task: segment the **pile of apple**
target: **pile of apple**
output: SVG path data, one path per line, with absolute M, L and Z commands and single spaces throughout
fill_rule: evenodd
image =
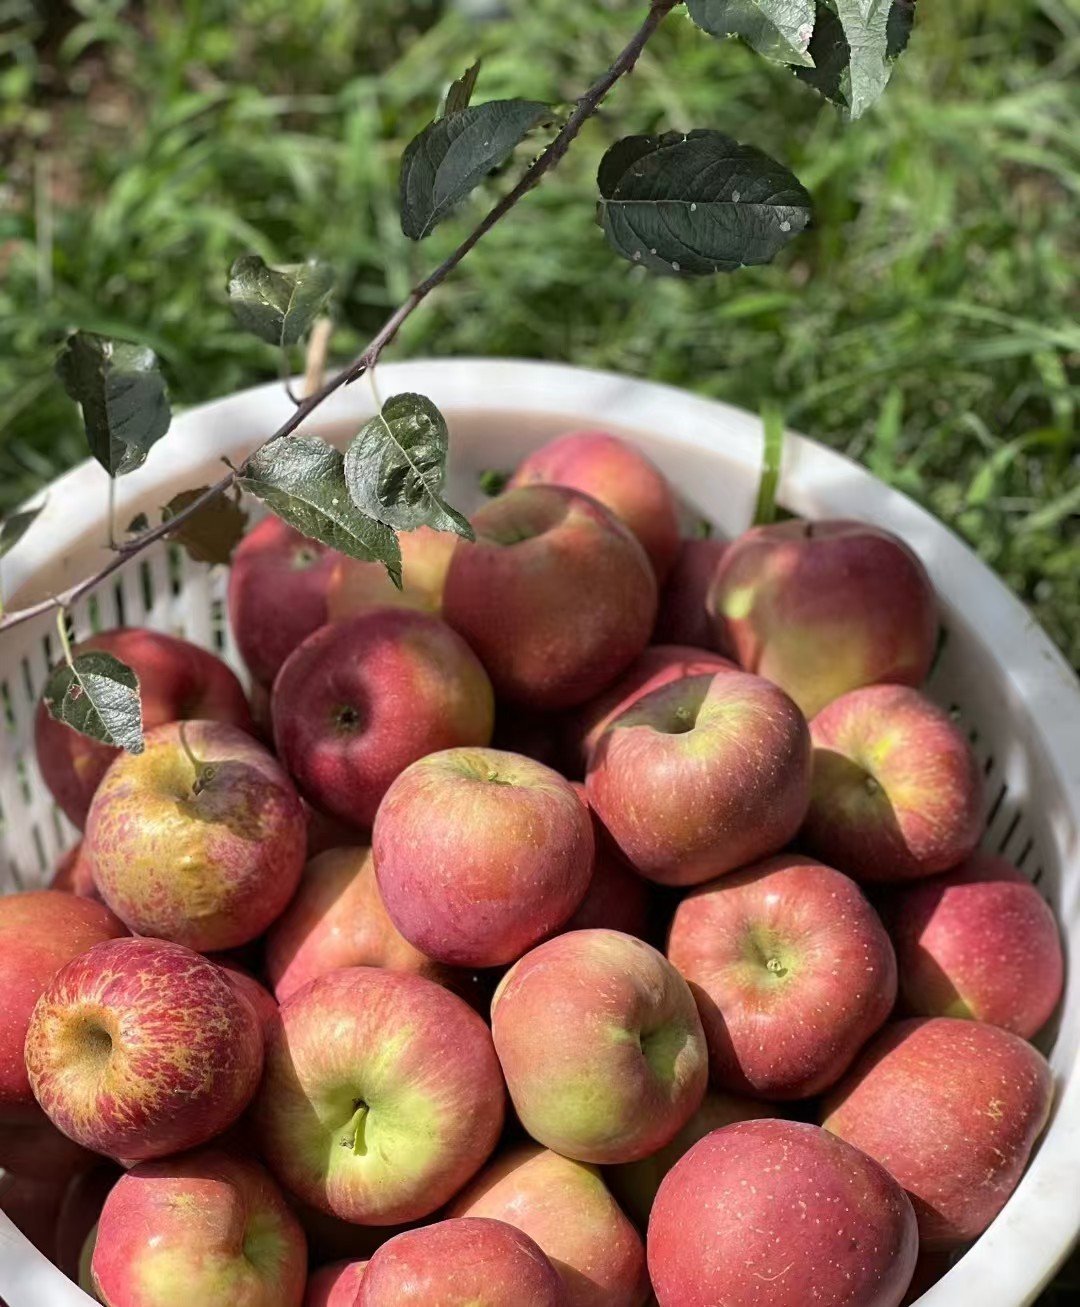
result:
M 629 444 L 596 432 L 566 435 L 536 452 L 474 517 L 475 543 L 424 529 L 403 537 L 404 588 L 268 518 L 240 545 L 229 582 L 230 621 L 256 686 L 251 706 L 234 674 L 211 653 L 152 630 L 109 630 L 86 642 L 131 664 L 141 680 L 146 751 L 122 755 L 38 714 L 37 760 L 61 810 L 85 833 L 48 888 L 0 900 L 0 1205 L 71 1275 L 110 1307 L 719 1307 L 899 1307 L 992 1222 L 1019 1180 L 1051 1106 L 1051 1072 L 1029 1041 L 1051 1017 L 1063 985 L 1062 949 L 1052 912 L 1016 867 L 976 850 L 984 822 L 983 776 L 961 727 L 921 693 L 938 641 L 936 598 L 921 562 L 891 534 L 859 523 L 783 521 L 734 540 L 681 539 L 675 497 L 661 473 Z

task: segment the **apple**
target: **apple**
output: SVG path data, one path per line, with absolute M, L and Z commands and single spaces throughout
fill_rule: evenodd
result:
M 18 1175 L 53 1181 L 68 1181 L 101 1160 L 58 1130 L 33 1100 L 28 1105 L 8 1109 L 7 1119 L 0 1120 L 0 1169 Z
M 306 1236 L 311 1260 L 317 1264 L 323 1262 L 369 1260 L 375 1250 L 397 1234 L 413 1226 L 408 1224 L 380 1226 L 355 1224 L 299 1201 L 292 1195 L 286 1196 Z
M 368 1264 L 367 1260 L 343 1260 L 321 1267 L 309 1276 L 302 1307 L 355 1307 L 359 1300 L 360 1287 L 364 1273 Z
M 700 883 L 776 851 L 793 839 L 805 815 L 810 785 L 810 735 L 804 718 L 785 693 L 761 678 L 733 670 L 681 678 L 646 694 L 607 726 L 592 750 L 586 781 L 587 800 L 637 873 L 663 884 L 682 886 Z
M 276 999 L 251 973 L 229 959 L 221 958 L 215 960 L 236 992 L 249 1003 L 257 1018 L 264 1035 L 264 1040 L 270 1038 L 279 1016 L 279 1007 Z
M 668 1143 L 702 1103 L 707 1077 L 707 1048 L 690 987 L 663 956 L 642 940 L 614 931 L 594 929 L 555 936 L 531 951 L 504 975 L 492 1003 L 492 1036 L 513 1103 L 525 1131 L 545 1146 L 576 1160 L 604 1164 L 624 1162 L 647 1156 Z
M 334 621 L 353 616 L 374 605 L 398 605 L 438 614 L 440 610 L 445 579 L 458 537 L 452 532 L 435 531 L 428 526 L 398 533 L 402 564 L 402 589 L 398 589 L 389 578 L 384 566 L 376 562 L 363 562 L 347 557 L 340 557 L 333 571 L 328 590 L 328 619 Z
M 479 661 L 461 638 L 437 617 L 403 608 L 379 607 L 316 631 L 288 658 L 275 683 L 272 701 L 275 742 L 279 756 L 310 804 L 355 827 L 370 828 L 381 799 L 396 776 L 419 757 L 445 747 L 488 744 L 492 734 L 494 707 L 491 685 Z
M 328 597 L 329 582 L 342 555 L 316 540 L 309 539 L 277 517 L 270 514 L 245 534 L 233 555 L 228 584 L 227 609 L 234 640 L 256 684 L 269 689 L 285 658 L 312 632 L 329 620 Z
M 913 1205 L 882 1165 L 812 1124 L 779 1120 L 752 1120 L 733 1124 L 707 1135 L 690 1149 L 662 1181 L 648 1225 L 648 1265 L 659 1307 L 799 1307 L 898 1307 L 912 1276 L 919 1248 Z
M 50 1259 L 54 1256 L 57 1222 L 66 1189 L 66 1182 L 32 1177 L 6 1174 L 0 1176 L 0 1209 L 20 1232 L 41 1252 Z M 5 1230 L 3 1234 L 5 1243 L 11 1239 Z
M 716 537 L 684 539 L 661 591 L 653 641 L 658 644 L 691 646 L 728 652 L 728 647 L 712 618 L 708 605 L 708 597 L 717 568 L 728 547 L 728 541 Z
M 1000 1211 L 1022 1175 L 1033 1145 L 1047 1122 L 1052 1096 L 1052 1074 L 1043 1056 L 1017 1035 L 981 1022 L 943 1017 L 900 1021 L 886 1028 L 867 1048 L 846 1077 L 826 1099 L 822 1109 L 824 1128 L 880 1161 L 907 1191 L 914 1205 L 923 1247 L 934 1249 L 954 1248 L 978 1236 Z
M 106 1200 L 100 1218 L 92 1260 L 92 1274 L 103 1300 L 111 1307 L 169 1307 L 190 1304 L 209 1307 L 301 1307 L 306 1282 L 307 1254 L 303 1233 L 276 1186 L 261 1165 L 216 1149 L 202 1149 L 187 1155 L 140 1163 L 118 1181 Z
M 253 727 L 247 700 L 236 676 L 220 659 L 191 642 L 144 628 L 119 628 L 94 635 L 74 646 L 74 655 L 94 650 L 112 654 L 131 668 L 138 677 L 144 730 L 150 730 L 165 723 L 183 719 L 206 719 L 219 721 L 250 731 Z M 37 709 L 34 726 L 37 761 L 44 781 L 63 813 L 76 826 L 82 829 L 94 792 L 112 761 L 123 751 L 93 740 L 51 717 L 42 702 Z
M 375 1252 L 362 1278 L 356 1307 L 566 1307 L 567 1297 L 561 1278 L 535 1242 L 515 1227 L 502 1221 L 479 1218 L 448 1219 L 397 1236 Z
M 649 459 L 631 443 L 604 431 L 591 430 L 566 433 L 532 452 L 519 466 L 508 485 L 512 488 L 536 485 L 558 485 L 580 491 L 603 504 L 634 533 L 648 556 L 659 581 L 667 576 L 679 549 L 679 527 L 675 496 L 667 479 Z
M 61 967 L 39 998 L 30 1021 L 25 1048 L 26 1067 L 35 1097 L 55 1125 L 83 1146 L 122 1160 L 145 1160 L 202 1144 L 235 1122 L 253 1096 L 262 1071 L 263 1035 L 251 1004 L 239 997 L 222 968 L 179 944 L 153 939 L 125 938 L 99 944 Z
M 615 930 L 644 939 L 650 938 L 653 926 L 653 908 L 649 886 L 628 864 L 597 817 L 588 806 L 584 783 L 572 782 L 573 789 L 589 813 L 594 835 L 594 855 L 591 877 L 584 897 L 576 910 L 563 927 L 564 931 L 599 928 Z
M 583 767 L 587 767 L 591 750 L 608 725 L 647 694 L 660 687 L 688 676 L 712 674 L 725 670 L 737 670 L 734 664 L 719 655 L 702 649 L 676 645 L 653 645 L 646 648 L 618 680 L 574 714 L 567 734 L 570 744 Z
M 504 1089 L 489 1031 L 482 1019 L 457 996 L 421 976 L 358 966 L 332 972 L 307 984 L 281 1006 L 281 1022 L 267 1048 L 266 1071 L 254 1114 L 266 1161 L 284 1185 L 304 1202 L 343 1219 L 370 1225 L 386 1225 L 418 1219 L 439 1208 L 478 1170 L 496 1145 L 504 1119 Z
M 68 962 L 99 943 L 128 934 L 122 922 L 103 904 L 55 890 L 41 890 L 0 896 L 0 1088 L 0 1122 L 12 1124 L 13 1143 L 18 1147 L 18 1131 L 24 1126 L 40 1127 L 42 1122 L 32 1094 L 23 1056 L 27 1030 L 35 1004 L 57 971 Z M 0 1165 L 10 1168 L 10 1162 L 0 1157 Z
M 118 756 L 102 781 L 88 815 L 85 844 L 97 888 L 107 904 L 136 933 L 168 939 L 200 951 L 227 950 L 255 938 L 280 914 L 296 888 L 304 863 L 307 829 L 302 807 L 292 783 L 272 754 L 246 733 L 220 722 L 167 723 L 146 733 L 143 753 Z
M 843 693 L 878 682 L 920 686 L 929 672 L 938 637 L 937 607 L 932 585 L 920 560 L 899 538 L 879 528 L 845 519 L 811 522 L 792 520 L 750 529 L 732 543 L 720 561 L 708 599 L 720 646 L 732 649 L 742 667 L 765 677 L 786 689 L 809 719 Z
M 309 861 L 321 854 L 333 849 L 361 846 L 366 844 L 363 833 L 353 825 L 323 813 L 304 802 L 304 806 L 308 821 L 307 856 Z
M 781 1100 L 811 1097 L 836 1082 L 892 1010 L 897 992 L 897 964 L 889 938 L 875 911 L 852 880 L 829 867 L 799 855 L 785 854 L 754 864 L 697 889 L 677 905 L 666 953 L 694 992 L 709 1048 L 711 1083 L 730 1092 Z
M 102 1162 L 99 1157 L 97 1165 L 74 1178 L 65 1191 L 56 1221 L 55 1263 L 70 1279 L 78 1280 L 80 1264 L 87 1239 L 95 1229 L 107 1196 L 123 1173 L 117 1166 Z
M 661 1183 L 667 1174 L 686 1152 L 701 1139 L 716 1130 L 739 1121 L 779 1117 L 782 1113 L 776 1105 L 743 1098 L 709 1089 L 698 1109 L 671 1141 L 651 1155 L 636 1161 L 605 1168 L 604 1179 L 609 1189 L 628 1216 L 643 1230 L 647 1227 L 650 1212 Z
M 456 1199 L 447 1210 L 447 1216 L 491 1218 L 509 1223 L 533 1239 L 558 1271 L 566 1287 L 568 1307 L 642 1307 L 649 1293 L 643 1242 L 606 1187 L 598 1169 L 530 1143 L 515 1147 L 496 1157 Z
M 1031 1039 L 1047 1021 L 1062 995 L 1064 962 L 1059 931 L 1052 910 L 1022 873 L 1004 858 L 977 851 L 952 872 L 896 889 L 885 916 L 896 948 L 902 998 L 907 1011 L 916 1016 L 966 1017 L 997 1025 Z
M 48 888 L 63 891 L 87 898 L 100 898 L 93 880 L 92 869 L 89 859 L 84 855 L 84 841 L 80 840 L 68 850 L 56 865 Z
M 451 966 L 488 967 L 509 963 L 566 922 L 585 896 L 592 872 L 594 845 L 591 820 L 570 784 L 553 770 L 524 756 L 488 749 L 456 748 L 432 754 L 410 765 L 390 786 L 376 814 L 372 843 L 376 877 L 386 911 L 404 937 L 423 953 Z
M 557 486 L 534 486 L 511 490 L 489 501 L 471 518 L 477 540 L 457 542 L 444 588 L 443 609 L 447 621 L 468 641 L 486 667 L 499 697 L 541 711 L 568 708 L 589 700 L 620 674 L 646 646 L 656 614 L 656 581 L 647 557 L 633 535 L 604 506 L 577 491 Z
M 909 686 L 879 685 L 852 691 L 830 704 L 810 723 L 813 746 L 811 795 L 802 837 L 810 851 L 858 880 L 877 882 L 911 880 L 952 868 L 973 852 L 983 831 L 983 776 L 965 735 L 945 712 Z
M 267 973 L 279 1002 L 284 1002 L 312 979 L 343 967 L 368 966 L 415 973 L 455 988 L 460 979 L 412 946 L 400 933 L 387 913 L 377 885 L 371 851 L 364 847 L 332 849 L 312 860 L 306 868 L 297 893 L 281 917 L 273 924 L 266 938 L 265 955 Z

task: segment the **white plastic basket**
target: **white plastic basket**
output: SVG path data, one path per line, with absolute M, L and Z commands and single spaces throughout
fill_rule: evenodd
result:
M 932 677 L 931 694 L 963 721 L 986 773 L 989 808 L 985 843 L 1019 864 L 1054 906 L 1071 954 L 1080 951 L 1080 688 L 1067 663 L 1018 601 L 975 555 L 929 514 L 846 459 L 792 433 L 786 442 L 779 497 L 784 507 L 811 518 L 846 516 L 882 524 L 907 540 L 925 561 L 941 598 L 947 640 Z M 417 390 L 430 396 L 448 417 L 452 433 L 450 500 L 467 512 L 480 502 L 477 475 L 486 468 L 511 468 L 527 450 L 570 427 L 605 426 L 633 439 L 667 472 L 691 513 L 706 517 L 727 535 L 743 530 L 751 518 L 761 458 L 761 423 L 750 414 L 670 388 L 610 374 L 534 362 L 457 360 L 381 365 L 378 380 L 383 394 Z M 1074 963 L 1062 1009 L 1045 1043 L 1056 1077 L 1055 1112 L 1031 1165 L 1004 1211 L 971 1250 L 919 1302 L 925 1307 L 1018 1307 L 1033 1301 L 1065 1256 L 1080 1227 L 1080 986 Z M 0 636 L 0 706 L 6 718 L 0 769 L 0 885 L 5 893 L 40 883 L 74 837 L 39 779 L 33 752 L 32 714 L 58 643 L 51 616 Z M 207 569 L 163 545 L 130 562 L 73 612 L 77 636 L 125 622 L 181 634 L 220 652 L 241 672 L 223 612 L 225 569 Z M 179 490 L 217 479 L 223 455 L 237 462 L 290 412 L 290 401 L 275 383 L 185 412 L 140 471 L 118 482 L 117 521 L 156 511 Z M 104 559 L 105 474 L 87 462 L 55 482 L 41 518 L 4 564 L 8 605 L 18 607 L 70 585 Z M 11 1307 L 85 1307 L 90 1301 L 0 1216 L 0 1293 Z M 345 439 L 374 411 L 370 389 L 362 383 L 340 391 L 320 410 L 311 429 Z

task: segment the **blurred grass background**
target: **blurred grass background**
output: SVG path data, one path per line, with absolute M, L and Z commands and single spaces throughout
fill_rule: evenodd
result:
M 1080 5 L 1074 0 L 924 0 L 910 49 L 879 106 L 852 125 L 787 73 L 735 43 L 710 40 L 677 11 L 559 169 L 477 251 L 411 323 L 393 353 L 533 355 L 649 375 L 754 409 L 774 398 L 793 426 L 854 456 L 954 525 L 1030 604 L 1075 665 L 1080 665 L 1080 463 L 1076 433 L 1080 331 L 1077 321 Z M 515 95 L 565 103 L 601 71 L 635 25 L 642 5 L 620 0 L 226 0 L 83 0 L 61 5 L 0 0 L 0 141 L 6 166 L 0 203 L 0 512 L 84 455 L 78 418 L 51 375 L 52 354 L 71 326 L 137 337 L 161 354 L 176 404 L 188 405 L 277 374 L 273 351 L 235 329 L 223 290 L 230 260 L 249 249 L 280 262 L 321 254 L 342 271 L 335 353 L 354 349 L 481 212 L 482 194 L 420 247 L 401 237 L 396 210 L 397 165 L 405 142 L 431 117 L 446 82 L 482 54 L 478 99 Z M 650 280 L 609 253 L 593 220 L 595 167 L 605 145 L 618 134 L 709 125 L 763 147 L 794 168 L 815 197 L 816 227 L 770 267 L 707 281 Z

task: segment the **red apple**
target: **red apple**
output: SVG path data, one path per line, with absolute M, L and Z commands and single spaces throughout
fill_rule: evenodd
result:
M 458 748 L 432 754 L 411 765 L 394 781 L 380 805 L 373 832 L 373 853 L 378 886 L 388 914 L 407 940 L 428 956 L 455 966 L 486 967 L 509 963 L 565 923 L 584 897 L 591 876 L 594 848 L 591 820 L 569 783 L 549 768 L 526 757 L 490 749 Z
M 369 828 L 382 797 L 395 777 L 412 762 L 430 752 L 459 745 L 486 745 L 491 737 L 494 707 L 491 687 L 483 668 L 461 638 L 434 616 L 402 608 L 381 607 L 322 628 L 306 640 L 287 660 L 273 688 L 274 737 L 279 755 L 307 799 L 322 811 L 359 828 Z
M 780 1100 L 811 1097 L 836 1081 L 891 1012 L 897 993 L 896 957 L 882 923 L 855 883 L 834 869 L 798 855 L 781 855 L 732 873 L 689 894 L 677 907 L 669 936 L 668 958 L 692 986 L 709 1047 L 711 1083 L 733 1092 Z
M 300 1307 L 305 1290 L 307 1253 L 303 1233 L 276 1186 L 259 1164 L 211 1148 L 139 1165 L 117 1182 L 103 1206 L 93 1254 L 92 1273 L 103 1300 L 111 1307 L 162 1307 L 185 1304 L 207 1307 Z
M 1052 1095 L 1052 1076 L 1044 1057 L 1022 1039 L 997 1027 L 962 1019 L 903 1020 L 888 1027 L 873 1041 L 823 1105 L 824 1127 L 881 1162 L 907 1191 L 915 1207 L 922 1244 L 928 1248 L 953 1248 L 978 1236 L 998 1214 L 1021 1177 L 1032 1148 L 1047 1121 Z
M 216 961 L 236 992 L 242 996 L 250 1005 L 257 1018 L 264 1035 L 264 1039 L 268 1039 L 272 1033 L 279 1016 L 279 1006 L 273 995 L 252 975 L 242 967 L 228 959 L 223 958 Z
M 42 1253 L 51 1260 L 54 1256 L 57 1222 L 66 1189 L 66 1182 L 5 1174 L 0 1177 L 0 1209 L 20 1232 Z M 11 1237 L 4 1231 L 5 1243 Z
M 250 731 L 253 725 L 243 687 L 225 663 L 199 646 L 162 633 L 142 628 L 122 628 L 96 634 L 75 646 L 74 654 L 95 650 L 110 653 L 130 667 L 138 676 L 144 731 L 179 719 L 204 719 L 220 721 Z M 35 718 L 35 739 L 37 758 L 42 777 L 62 811 L 75 826 L 82 827 L 98 784 L 121 750 L 92 740 L 51 717 L 41 703 Z
M 593 748 L 585 784 L 589 803 L 638 873 L 666 885 L 698 884 L 780 849 L 794 837 L 805 814 L 810 783 L 810 738 L 806 723 L 792 701 L 781 690 L 761 678 L 738 672 L 722 671 L 715 674 L 685 677 L 646 694 L 608 726 Z
M 322 853 L 335 849 L 362 846 L 366 843 L 363 833 L 354 825 L 325 814 L 305 802 L 304 805 L 308 821 L 307 856 L 309 861 Z
M 396 1236 L 376 1252 L 364 1272 L 356 1307 L 482 1307 L 566 1307 L 567 1297 L 559 1275 L 532 1239 L 505 1222 L 480 1218 L 465 1218 L 443 1221 Z
M 679 529 L 675 496 L 667 479 L 644 454 L 627 441 L 601 430 L 569 432 L 533 451 L 517 468 L 508 486 L 557 485 L 580 491 L 603 504 L 635 534 L 645 551 L 661 583 L 670 570 L 679 548 Z
M 608 1187 L 624 1210 L 642 1230 L 646 1229 L 651 1210 L 661 1183 L 666 1175 L 694 1144 L 714 1131 L 739 1121 L 778 1117 L 783 1113 L 774 1105 L 709 1090 L 698 1109 L 671 1141 L 653 1154 L 640 1160 L 606 1168 L 604 1177 Z
M 910 880 L 950 869 L 975 849 L 983 829 L 983 787 L 981 771 L 964 734 L 948 715 L 918 692 L 905 686 L 879 685 L 850 692 L 829 705 L 810 723 L 813 746 L 811 796 L 802 837 L 811 852 L 864 882 Z
M 229 578 L 227 607 L 234 640 L 257 685 L 269 688 L 286 657 L 311 633 L 328 621 L 328 590 L 333 572 L 343 556 L 321 543 L 306 537 L 272 514 L 261 521 L 246 534 L 234 553 Z
M 262 1069 L 262 1032 L 251 1005 L 238 997 L 226 974 L 213 963 L 178 944 L 149 939 L 122 939 L 103 942 L 70 962 L 53 977 L 35 1007 L 26 1038 L 26 1067 L 35 1096 L 55 1125 L 82 1145 L 120 1160 L 144 1160 L 202 1144 L 235 1121 L 255 1093 Z
M 596 848 L 591 877 L 584 897 L 579 906 L 563 927 L 564 931 L 591 929 L 609 929 L 648 940 L 652 933 L 652 908 L 648 884 L 637 875 L 613 846 L 607 834 L 594 823 Z
M 88 1238 L 94 1230 L 99 1219 L 104 1202 L 123 1172 L 115 1165 L 106 1163 L 97 1165 L 73 1179 L 65 1191 L 56 1221 L 55 1264 L 71 1279 L 78 1281 L 81 1258 Z
M 661 1307 L 808 1307 L 898 1307 L 913 1273 L 919 1247 L 912 1203 L 882 1166 L 814 1125 L 777 1120 L 754 1120 L 731 1125 L 705 1136 L 679 1161 L 661 1184 L 649 1221 L 648 1268 Z
M 367 1260 L 343 1260 L 320 1268 L 309 1275 L 303 1307 L 357 1307 L 361 1282 L 368 1264 Z
M 440 612 L 445 578 L 458 537 L 454 533 L 436 531 L 427 526 L 400 532 L 398 538 L 402 559 L 402 586 L 400 590 L 391 582 L 385 568 L 380 563 L 359 561 L 346 557 L 339 558 L 331 578 L 327 595 L 329 620 L 334 621 L 353 616 L 372 606 L 382 605 L 403 606 L 433 613 Z
M 936 647 L 938 622 L 934 591 L 923 564 L 900 539 L 883 530 L 857 521 L 789 521 L 750 529 L 731 544 L 719 564 L 708 600 L 721 646 L 733 649 L 741 666 L 781 685 L 809 718 L 845 692 L 878 682 L 918 686 L 927 676 Z
M 615 1164 L 647 1156 L 668 1142 L 701 1104 L 707 1076 L 707 1048 L 689 986 L 661 954 L 641 940 L 612 930 L 584 930 L 556 936 L 535 948 L 506 973 L 492 1003 L 492 1033 L 509 1091 L 521 1123 L 532 1137 L 549 1148 L 580 1161 Z
M 703 649 L 718 649 L 727 653 L 728 645 L 720 642 L 721 634 L 717 629 L 708 607 L 708 597 L 718 566 L 728 547 L 727 540 L 711 537 L 682 539 L 675 562 L 662 587 L 653 639 L 657 644 L 692 646 Z
M 425 1217 L 448 1200 L 481 1166 L 496 1144 L 503 1122 L 504 1090 L 489 1031 L 481 1018 L 454 994 L 422 977 L 364 967 L 334 971 L 311 982 L 282 1005 L 280 1026 L 268 1046 L 264 1080 L 255 1114 L 266 1160 L 285 1186 L 304 1202 L 344 1219 L 371 1225 L 393 1224 Z
M 606 508 L 587 496 L 559 486 L 536 486 L 509 491 L 488 502 L 472 519 L 476 541 L 457 543 L 446 580 L 443 608 L 447 621 L 465 637 L 483 662 L 500 697 L 538 710 L 566 709 L 590 699 L 619 675 L 645 647 L 655 618 L 656 582 L 649 562 L 634 536 Z
M 80 840 L 65 853 L 56 866 L 48 888 L 63 891 L 87 898 L 100 898 L 94 884 L 90 861 L 84 854 L 84 842 Z
M 569 1159 L 534 1144 L 524 1144 L 499 1155 L 453 1202 L 446 1213 L 451 1217 L 480 1217 L 506 1221 L 533 1239 L 558 1271 L 566 1286 L 568 1307 L 641 1307 L 649 1292 L 642 1241 L 613 1198 L 596 1167 Z
M 308 864 L 294 899 L 266 936 L 266 970 L 279 1002 L 285 1001 L 314 978 L 344 967 L 367 966 L 414 973 L 453 987 L 459 978 L 412 946 L 400 933 L 388 915 L 378 889 L 370 848 L 356 847 L 327 851 Z
M 688 676 L 711 675 L 724 670 L 737 670 L 734 664 L 719 655 L 702 649 L 675 645 L 654 645 L 646 648 L 620 678 L 574 715 L 568 731 L 569 742 L 583 767 L 587 767 L 591 751 L 601 734 L 617 717 L 655 689 Z
M 117 757 L 100 785 L 88 817 L 85 845 L 99 892 L 116 914 L 136 933 L 172 940 L 201 951 L 226 950 L 259 936 L 282 911 L 298 884 L 305 857 L 306 825 L 298 794 L 275 758 L 249 735 L 226 724 L 208 721 L 167 724 L 146 733 L 143 753 Z
M 954 871 L 897 890 L 886 917 L 896 947 L 902 997 L 907 1010 L 917 1016 L 967 1017 L 997 1025 L 1031 1039 L 1048 1020 L 1061 995 L 1065 973 L 1059 930 L 1052 910 L 1022 873 L 1002 857 L 976 852 Z
M 409 1223 L 381 1226 L 355 1224 L 299 1201 L 292 1195 L 286 1195 L 307 1239 L 311 1259 L 314 1263 L 343 1260 L 353 1261 L 370 1259 L 376 1249 L 396 1235 L 413 1226 Z
M 102 904 L 54 890 L 44 890 L 0 896 L 0 1121 L 12 1123 L 16 1130 L 23 1124 L 41 1125 L 26 1071 L 23 1053 L 27 1030 L 35 1004 L 57 971 L 66 963 L 101 942 L 128 934 L 122 922 Z M 0 1165 L 7 1167 L 11 1164 L 0 1156 Z
M 101 1160 L 96 1155 L 83 1148 L 56 1128 L 32 1099 L 29 1105 L 9 1109 L 8 1118 L 0 1121 L 0 1166 L 4 1171 L 41 1180 L 67 1181 Z

